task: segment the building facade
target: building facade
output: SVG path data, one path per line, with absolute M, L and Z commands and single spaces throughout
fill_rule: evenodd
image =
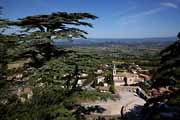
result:
M 115 86 L 119 86 L 130 85 L 135 84 L 139 82 L 143 82 L 144 80 L 145 79 L 141 77 L 137 74 L 139 73 L 132 73 L 123 71 L 125 72 L 117 72 L 117 69 L 115 65 L 114 64 L 113 71 L 113 78 Z

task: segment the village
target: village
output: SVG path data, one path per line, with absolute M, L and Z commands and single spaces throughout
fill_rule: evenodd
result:
M 110 68 L 110 69 L 112 73 L 112 78 L 115 87 L 126 86 L 132 86 L 142 82 L 147 81 L 151 79 L 151 75 L 150 77 L 148 70 L 144 70 L 140 67 L 134 63 L 130 64 L 120 63 L 122 64 L 117 64 L 117 61 L 116 64 L 108 65 L 104 65 L 104 69 L 97 69 L 96 73 L 95 71 L 97 82 L 97 84 L 101 86 L 103 88 L 108 87 L 108 82 L 107 84 L 106 76 L 103 76 L 105 71 Z M 88 74 L 84 73 L 79 76 L 78 86 L 83 86 L 83 82 L 85 81 L 88 76 Z M 118 65 L 119 68 L 115 67 Z M 114 62 L 115 61 L 111 62 L 114 63 Z
M 135 64 L 136 63 L 127 64 L 123 62 L 117 62 L 113 61 L 112 64 L 106 64 L 102 66 L 94 72 L 95 76 L 95 80 L 93 80 L 87 84 L 84 84 L 87 80 L 89 76 L 87 73 L 83 73 L 79 75 L 79 79 L 77 85 L 86 91 L 96 91 L 103 92 L 101 93 L 107 92 L 111 93 L 113 91 L 110 90 L 113 85 L 114 91 L 115 100 L 109 100 L 105 102 L 103 101 L 96 101 L 93 103 L 81 103 L 85 108 L 86 109 L 90 108 L 94 106 L 98 106 L 102 108 L 104 111 L 98 112 L 93 112 L 91 113 L 91 117 L 106 116 L 110 117 L 114 116 L 119 117 L 126 114 L 136 106 L 142 106 L 145 104 L 145 100 L 149 97 L 148 96 L 138 85 L 138 83 L 142 83 L 151 79 L 148 70 L 143 70 L 140 66 Z M 22 102 L 24 102 L 31 98 L 33 95 L 33 93 L 30 87 L 24 85 L 28 79 L 24 79 L 22 74 L 16 74 L 16 75 L 9 77 L 8 80 L 12 80 L 20 83 L 18 88 L 14 88 L 14 93 L 20 98 Z M 10 67 L 14 69 L 22 65 L 9 64 Z M 104 74 L 107 70 L 110 71 L 110 76 L 106 76 L 106 74 Z M 92 88 L 92 84 L 96 81 L 96 86 Z M 44 84 L 39 82 L 39 86 L 43 86 Z M 69 76 L 67 72 L 64 76 L 64 77 Z M 113 81 L 113 83 L 109 84 L 110 82 L 108 81 Z M 138 113 L 134 114 L 134 112 L 133 113 L 134 116 Z M 64 88 L 64 86 L 61 87 Z M 23 96 L 25 95 L 26 97 Z
M 152 1 L 144 0 L 128 0 L 120 1 L 116 0 L 102 1 L 74 0 L 70 1 L 66 0 L 45 1 L 41 0 L 31 0 L 27 1 L 19 0 L 0 0 L 0 11 L 0 120 L 179 120 L 180 116 L 180 42 L 179 24 L 177 24 L 180 19 L 179 12 L 180 4 L 179 0 Z
M 82 103 L 82 104 L 87 110 L 92 107 L 94 106 L 95 107 L 100 106 L 98 107 L 105 111 L 96 112 L 92 112 L 90 117 L 89 120 L 96 119 L 99 117 L 103 117 L 107 119 L 110 119 L 116 117 L 116 118 L 120 118 L 124 115 L 125 116 L 127 116 L 127 112 L 131 118 L 136 117 L 136 119 L 138 119 L 137 114 L 138 116 L 138 110 L 142 109 L 140 107 L 144 105 L 145 104 L 145 100 L 149 97 L 145 92 L 145 91 L 141 89 L 138 85 L 138 83 L 142 83 L 146 81 L 150 80 L 150 75 L 148 74 L 148 70 L 142 70 L 139 66 L 134 63 L 133 63 L 129 65 L 124 63 L 118 64 L 114 62 L 113 61 L 112 68 L 112 77 L 114 84 L 115 91 L 114 96 L 115 94 L 117 98 L 119 98 L 114 101 L 113 100 L 109 100 L 105 102 L 99 101 L 97 101 L 93 103 Z M 106 77 L 102 76 L 103 71 L 102 69 L 98 69 L 96 73 L 98 74 L 97 79 L 97 83 L 101 85 L 97 87 L 100 92 L 109 92 L 109 89 L 110 85 L 107 85 L 109 84 L 105 82 L 105 78 Z M 116 67 L 117 65 L 122 67 L 118 68 Z
M 129 86 L 135 86 L 139 83 L 142 83 L 151 79 L 151 77 L 148 71 L 149 70 L 143 70 L 140 66 L 135 64 L 136 63 L 127 64 L 123 62 L 118 62 L 112 61 L 112 64 L 109 64 L 101 65 L 101 67 L 94 72 L 95 76 L 95 80 L 94 80 L 93 80 L 86 85 L 84 84 L 87 80 L 89 76 L 88 73 L 81 73 L 79 76 L 78 82 L 77 85 L 81 87 L 89 89 L 89 90 L 94 88 L 91 88 L 91 83 L 92 85 L 94 81 L 96 81 L 96 83 L 101 92 L 107 92 L 109 91 L 109 87 L 108 80 L 112 79 L 113 81 L 114 87 Z M 24 77 L 22 73 L 18 73 L 11 76 L 10 76 L 6 79 L 9 81 L 13 81 L 21 83 L 26 83 L 24 82 L 28 81 L 28 78 Z M 11 63 L 13 64 L 8 64 L 10 70 L 11 69 L 17 69 L 23 66 L 23 64 L 27 64 L 25 63 Z M 111 78 L 105 78 L 108 77 L 104 74 L 106 71 L 110 71 L 112 76 L 107 76 Z M 68 76 L 68 73 L 67 73 L 63 75 L 64 77 Z M 41 85 L 42 85 L 42 83 L 38 83 Z M 24 90 L 27 91 L 29 91 L 29 87 L 28 90 Z M 22 90 L 17 90 L 20 91 Z M 21 87 L 20 89 L 22 89 Z M 18 94 L 20 94 L 19 92 Z M 117 66 L 119 67 L 116 67 Z

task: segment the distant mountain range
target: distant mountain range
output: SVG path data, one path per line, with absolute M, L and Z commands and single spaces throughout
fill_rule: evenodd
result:
M 130 45 L 135 44 L 142 44 L 146 43 L 145 44 L 149 43 L 153 44 L 151 43 L 165 44 L 172 43 L 172 42 L 177 40 L 177 37 L 168 37 L 164 38 L 144 38 L 136 39 L 138 38 L 132 39 L 109 39 L 105 38 L 105 39 L 94 38 L 82 39 L 66 40 L 56 40 L 54 41 L 55 45 L 68 46 L 103 46 L 112 45 L 116 45 L 121 44 L 119 45 L 127 44 L 125 45 L 130 44 Z

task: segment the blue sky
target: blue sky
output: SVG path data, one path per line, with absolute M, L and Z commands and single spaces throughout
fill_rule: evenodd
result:
M 61 11 L 72 12 L 89 12 L 99 17 L 97 20 L 91 21 L 94 25 L 94 29 L 81 27 L 90 33 L 89 34 L 88 37 L 93 38 L 133 38 L 156 37 L 161 37 L 176 36 L 177 33 L 180 32 L 180 0 L 0 0 L 0 5 L 4 7 L 3 12 L 3 17 L 11 19 L 15 19 L 23 17 L 30 15 L 39 14 L 45 14 L 53 12 Z

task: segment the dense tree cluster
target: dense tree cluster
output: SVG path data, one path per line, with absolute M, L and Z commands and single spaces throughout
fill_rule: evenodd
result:
M 179 55 L 180 49 L 180 32 L 178 35 L 178 40 L 161 51 L 160 55 L 161 55 L 160 63 L 159 66 L 154 75 L 152 78 L 152 88 L 156 88 L 156 93 L 152 98 L 148 99 L 146 103 L 142 112 L 143 116 L 149 120 L 163 120 L 165 119 L 178 120 L 180 116 L 180 107 L 179 109 L 180 101 L 180 75 L 180 53 Z M 163 92 L 161 88 L 166 89 L 166 92 Z M 161 90 L 161 93 L 158 92 L 160 92 Z
M 0 35 L 0 92 L 0 119 L 58 119 L 62 120 L 69 119 L 76 119 L 72 112 L 73 108 L 71 105 L 81 100 L 85 99 L 92 100 L 90 99 L 108 98 L 107 94 L 101 94 L 95 91 L 91 92 L 81 91 L 81 88 L 77 86 L 80 73 L 85 72 L 94 71 L 100 61 L 95 57 L 77 54 L 72 51 L 66 51 L 55 46 L 53 40 L 56 39 L 60 39 L 85 38 L 86 32 L 78 28 L 78 26 L 84 26 L 93 27 L 91 23 L 85 22 L 88 19 L 96 19 L 97 17 L 88 13 L 72 13 L 59 12 L 46 15 L 38 15 L 26 17 L 15 21 L 11 21 L 0 19 L 1 34 Z M 21 33 L 8 35 L 3 31 L 10 26 L 20 27 Z M 32 90 L 33 95 L 29 100 L 27 92 L 20 94 L 19 91 L 26 90 Z
M 161 51 L 160 56 L 161 54 L 160 66 L 157 71 L 157 72 L 153 78 L 155 80 L 154 85 L 154 86 L 158 87 L 159 86 L 173 86 L 180 87 L 179 85 L 180 85 L 180 54 L 179 55 L 180 51 L 180 34 L 179 32 L 178 37 L 179 39 L 174 43 L 165 48 L 165 49 Z

